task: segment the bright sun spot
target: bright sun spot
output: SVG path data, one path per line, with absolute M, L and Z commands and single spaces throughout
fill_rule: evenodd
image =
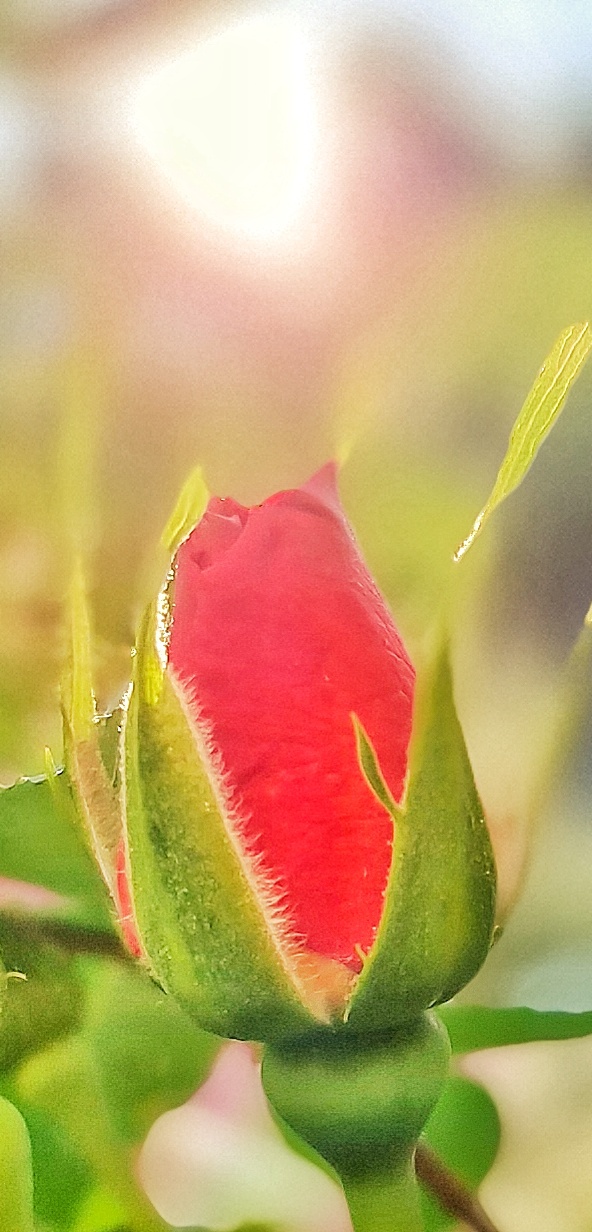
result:
M 255 17 L 205 40 L 143 80 L 135 96 L 133 107 L 134 128 L 145 148 L 185 200 L 200 210 L 212 222 L 265 241 L 277 238 L 297 222 L 310 192 L 316 148 L 316 121 L 308 45 L 294 18 L 284 14 Z

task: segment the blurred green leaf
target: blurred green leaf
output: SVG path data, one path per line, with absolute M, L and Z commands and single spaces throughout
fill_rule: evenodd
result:
M 128 1160 L 113 1131 L 105 1105 L 100 1078 L 90 1041 L 81 1034 L 55 1044 L 27 1060 L 15 1076 L 15 1088 L 18 1099 L 40 1111 L 58 1127 L 72 1145 L 74 1152 L 83 1159 L 97 1182 L 129 1211 L 139 1199 Z M 64 1187 L 67 1182 L 67 1172 L 62 1170 L 59 1183 Z M 59 1157 L 53 1161 L 56 1171 L 64 1166 Z
M 453 1052 L 462 1053 L 484 1049 L 538 1041 L 568 1040 L 592 1034 L 592 1012 L 572 1013 L 561 1011 L 538 1011 L 527 1008 L 499 1008 L 460 1006 L 445 1006 L 437 1009 L 450 1035 Z
M 80 834 L 67 775 L 61 772 L 52 778 L 23 779 L 10 788 L 0 788 L 0 876 L 38 884 L 63 896 L 66 901 L 51 914 L 88 926 L 111 931 L 113 926 L 108 896 L 97 868 Z
M 62 685 L 62 698 L 65 715 L 73 740 L 77 742 L 88 741 L 92 736 L 95 713 L 91 657 L 91 628 L 86 596 L 86 588 L 81 564 L 77 560 L 70 587 L 68 608 L 69 616 L 70 651 Z
M 164 996 L 141 971 L 88 959 L 89 1007 L 81 1032 L 28 1059 L 14 1077 L 15 1090 L 25 1109 L 32 1108 L 49 1119 L 68 1140 L 75 1157 L 81 1159 L 107 1195 L 124 1208 L 130 1228 L 152 1230 L 164 1227 L 137 1188 L 133 1170 L 134 1152 L 154 1120 L 165 1111 L 184 1102 L 205 1079 L 220 1042 L 195 1028 L 172 999 Z M 110 1223 L 91 1222 L 101 1205 L 89 1196 L 89 1215 L 79 1228 L 110 1227 Z M 71 1161 L 58 1154 L 55 1165 L 61 1176 L 60 1184 L 66 1185 Z
M 205 1079 L 220 1045 L 219 1039 L 197 1029 L 172 999 L 159 991 L 142 972 L 105 965 L 94 983 L 85 1034 L 91 1042 L 103 1094 L 112 1124 L 121 1141 L 132 1144 L 139 1142 L 155 1119 L 164 1111 L 185 1101 Z
M 56 493 L 59 504 L 59 528 L 62 552 L 71 558 L 92 548 L 96 541 L 97 525 L 101 512 L 96 481 L 96 463 L 101 421 L 108 395 L 109 375 L 104 353 L 100 353 L 94 338 L 90 341 L 86 330 L 83 338 L 72 338 L 72 344 L 64 349 L 55 368 L 52 382 L 59 407 L 59 434 L 57 456 L 54 461 Z
M 538 771 L 534 779 L 529 807 L 532 817 L 540 816 L 553 798 L 558 786 L 564 783 L 575 752 L 580 744 L 592 696 L 592 608 L 586 616 L 578 637 L 561 671 L 556 688 L 553 710 L 547 720 L 540 743 L 540 758 Z
M 100 1188 L 95 1188 L 84 1203 L 70 1232 L 120 1232 L 128 1227 L 126 1209 L 109 1194 Z
M 500 1121 L 493 1101 L 483 1088 L 461 1077 L 454 1076 L 448 1079 L 440 1099 L 426 1127 L 424 1137 L 441 1161 L 474 1192 L 493 1164 L 500 1142 Z M 421 1195 L 426 1232 L 435 1232 L 454 1225 L 457 1221 L 443 1209 L 433 1196 L 424 1190 Z
M 592 332 L 587 322 L 571 326 L 560 335 L 542 367 L 516 421 L 510 437 L 508 449 L 499 471 L 491 495 L 475 520 L 472 530 L 456 551 L 455 560 L 459 560 L 465 555 L 493 511 L 522 481 L 529 469 L 541 445 L 559 416 L 569 391 L 580 371 L 592 347 Z
M 30 1140 L 25 1122 L 16 1108 L 5 1097 L 0 1097 L 0 1228 L 5 1232 L 34 1232 L 33 1205 L 33 1181 Z
M 476 973 L 488 953 L 492 936 L 495 900 L 495 870 L 489 838 L 454 702 L 448 653 L 440 647 L 418 691 L 408 786 L 404 803 L 398 807 L 390 797 L 369 742 L 358 725 L 360 762 L 369 784 L 393 816 L 396 836 L 384 911 L 374 947 L 365 962 L 350 1003 L 350 1024 L 356 1029 L 379 1028 L 394 1023 L 397 1013 L 403 1021 L 450 997 Z
M 18 1107 L 25 1120 L 31 1140 L 34 1187 L 34 1208 L 36 1218 L 42 1226 L 69 1230 L 80 1206 L 93 1183 L 92 1172 L 59 1125 L 45 1113 L 32 1105 L 17 1100 Z
M 235 1232 L 277 1232 L 277 1229 L 268 1224 L 254 1224 L 250 1223 L 241 1225 Z M 195 1230 L 195 1232 L 199 1232 L 199 1230 Z M 205 1230 L 201 1231 L 205 1232 Z
M 394 455 L 391 442 L 384 428 L 380 436 L 360 441 L 351 464 L 345 467 L 340 480 L 345 506 L 350 513 L 369 568 L 397 615 L 397 625 L 405 635 L 404 640 L 420 644 L 437 611 L 448 612 L 450 621 L 463 617 L 475 601 L 491 569 L 492 545 L 486 540 L 481 551 L 472 556 L 463 569 L 454 568 L 452 553 L 472 515 L 479 498 L 479 490 L 474 473 L 466 468 L 455 472 L 445 457 L 437 459 L 404 454 L 403 458 Z
M 23 973 L 27 978 L 21 979 L 7 977 L 0 1005 L 0 1072 L 6 1072 L 27 1056 L 80 1025 L 83 1011 L 83 986 L 78 967 L 69 956 L 65 955 L 49 943 L 28 942 L 20 933 L 18 927 L 9 919 L 0 916 L 0 956 L 6 971 Z

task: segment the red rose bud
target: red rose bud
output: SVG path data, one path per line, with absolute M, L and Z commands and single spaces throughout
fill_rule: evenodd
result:
M 201 726 L 224 774 L 236 833 L 244 852 L 280 908 L 288 929 L 306 951 L 337 961 L 357 972 L 361 967 L 360 952 L 371 948 L 381 914 L 391 859 L 392 821 L 361 775 L 350 715 L 356 713 L 371 739 L 392 794 L 398 800 L 403 792 L 411 727 L 414 672 L 388 610 L 365 567 L 337 500 L 333 467 L 327 467 L 301 490 L 280 493 L 250 510 L 231 500 L 212 499 L 201 521 L 181 546 L 177 558 L 168 664 L 195 724 Z
M 481 964 L 492 934 L 493 874 L 488 840 L 451 697 L 449 676 L 441 656 L 413 744 L 413 770 L 404 811 L 399 808 L 405 785 L 411 731 L 414 672 L 388 609 L 366 568 L 339 503 L 332 464 L 299 489 L 280 492 L 253 508 L 215 497 L 177 550 L 167 587 L 141 627 L 126 733 L 125 826 L 131 897 L 126 905 L 156 978 L 188 1007 L 203 1026 L 221 1034 L 266 1039 L 326 1022 L 355 1022 L 373 1029 L 409 1018 L 456 990 Z

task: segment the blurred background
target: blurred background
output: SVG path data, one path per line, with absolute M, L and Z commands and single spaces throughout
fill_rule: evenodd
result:
M 498 0 L 351 0 L 253 6 L 192 0 L 4 0 L 0 14 L 0 780 L 42 771 L 44 745 L 61 755 L 57 687 L 62 653 L 61 607 L 74 551 L 85 557 L 95 611 L 99 704 L 110 707 L 126 682 L 134 626 L 142 604 L 160 579 L 159 534 L 188 469 L 201 462 L 211 490 L 252 504 L 278 488 L 298 485 L 331 454 L 342 459 L 342 497 L 371 567 L 414 654 L 445 606 L 454 627 L 459 705 L 496 845 L 504 909 L 523 890 L 503 937 L 467 999 L 575 1010 L 592 1008 L 592 831 L 589 720 L 585 717 L 563 777 L 543 775 L 562 669 L 592 599 L 592 370 L 585 370 L 531 475 L 459 566 L 450 560 L 492 485 L 513 421 L 546 353 L 563 327 L 592 315 L 592 8 L 582 0 Z M 482 1194 L 492 1214 L 507 1232 L 589 1232 L 592 1227 L 592 1044 L 580 1041 L 487 1053 L 470 1063 L 497 1099 L 503 1120 L 502 1150 Z

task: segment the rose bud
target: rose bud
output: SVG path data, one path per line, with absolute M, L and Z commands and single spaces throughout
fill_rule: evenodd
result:
M 454 706 L 446 655 L 441 651 L 419 693 L 411 741 L 414 671 L 388 609 L 366 568 L 337 496 L 334 467 L 329 464 L 300 489 L 284 491 L 249 509 L 230 499 L 212 498 L 199 521 L 187 514 L 165 588 L 141 625 L 125 730 L 123 870 L 129 935 L 134 935 L 154 977 L 184 1005 L 202 1026 L 221 1035 L 266 1040 L 328 1024 L 363 1031 L 395 1027 L 454 994 L 480 967 L 492 939 L 494 873 L 489 840 Z
M 226 498 L 200 502 L 185 488 L 172 522 L 168 545 L 175 551 L 165 587 L 140 626 L 127 711 L 113 716 L 111 731 L 123 730 L 124 747 L 120 765 L 104 754 L 112 742 L 96 718 L 90 683 L 89 627 L 80 583 L 73 590 L 71 653 L 64 691 L 66 765 L 78 810 L 112 894 L 124 939 L 157 981 L 188 1009 L 200 1025 L 218 1034 L 266 1041 L 328 1025 L 363 1032 L 398 1028 L 454 994 L 479 969 L 491 942 L 494 902 L 494 872 L 490 844 L 454 705 L 447 655 L 440 649 L 414 697 L 414 672 L 387 606 L 367 571 L 337 496 L 335 468 L 329 464 L 300 489 L 280 492 L 250 509 Z

